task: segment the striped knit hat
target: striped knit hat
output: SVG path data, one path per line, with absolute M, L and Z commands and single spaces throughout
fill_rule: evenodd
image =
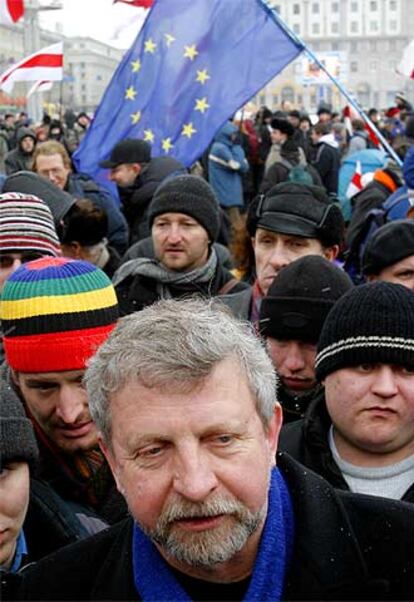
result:
M 0 194 L 0 252 L 11 251 L 33 251 L 48 255 L 56 256 L 60 255 L 60 246 L 51 211 L 44 201 L 33 195 L 17 193 Z
M 377 363 L 404 365 L 414 367 L 414 292 L 403 286 L 386 282 L 376 282 L 355 287 L 339 299 L 330 311 L 324 323 L 319 340 L 315 365 L 317 378 L 321 381 L 329 374 L 342 368 Z
M 7 361 L 12 369 L 22 372 L 49 372 L 84 369 L 88 360 L 105 340 L 115 325 L 118 317 L 117 299 L 111 282 L 101 270 L 89 262 L 59 258 L 50 258 L 46 257 L 22 265 L 9 277 L 4 286 L 0 306 L 0 313 L 4 334 L 3 340 Z

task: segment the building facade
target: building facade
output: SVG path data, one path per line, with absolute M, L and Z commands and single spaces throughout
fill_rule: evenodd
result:
M 287 25 L 318 57 L 339 70 L 338 76 L 350 93 L 367 109 L 371 107 L 386 108 L 393 104 L 396 91 L 405 91 L 408 97 L 414 100 L 414 84 L 410 79 L 398 74 L 396 70 L 404 49 L 413 38 L 414 24 L 414 0 L 271 0 L 267 3 L 273 7 Z M 321 101 L 330 102 L 336 109 L 348 103 L 334 86 L 326 81 L 317 82 L 317 78 L 307 77 L 306 71 L 310 63 L 302 52 L 301 57 L 292 63 L 267 86 L 256 98 L 256 104 L 265 104 L 273 109 L 279 107 L 284 100 L 313 113 Z

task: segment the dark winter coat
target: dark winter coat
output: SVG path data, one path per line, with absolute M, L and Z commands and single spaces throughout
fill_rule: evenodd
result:
M 323 140 L 323 136 L 317 145 L 315 158 L 313 162 L 313 165 L 320 175 L 322 182 L 328 193 L 337 194 L 338 188 L 338 180 L 340 164 L 340 155 L 339 150 L 327 142 Z
M 338 466 L 334 460 L 329 446 L 328 437 L 332 422 L 326 408 L 323 390 L 318 397 L 312 402 L 304 418 L 298 421 L 288 424 L 282 428 L 279 444 L 280 451 L 286 452 L 299 462 L 320 475 L 336 488 L 348 490 L 349 488 Z M 402 499 L 407 502 L 414 502 L 414 484 L 404 495 Z
M 122 209 L 129 226 L 129 245 L 130 245 L 150 235 L 150 231 L 148 217 L 148 207 L 156 190 L 162 181 L 169 176 L 188 173 L 183 164 L 173 157 L 157 157 L 152 159 L 143 169 L 137 178 L 133 186 L 126 188 L 117 187 L 121 201 Z
M 292 558 L 287 573 L 282 600 L 412 600 L 414 588 L 414 508 L 401 502 L 337 491 L 317 475 L 305 469 L 285 454 L 278 454 L 278 464 L 290 490 L 294 512 L 295 534 Z M 18 599 L 45 600 L 140 600 L 134 586 L 132 567 L 132 519 L 128 520 L 85 541 L 66 548 L 51 556 L 24 573 Z M 204 584 L 200 580 L 200 591 Z
M 6 174 L 9 175 L 23 170 L 30 171 L 32 166 L 34 147 L 32 152 L 28 154 L 21 149 L 21 141 L 26 137 L 31 137 L 36 143 L 36 135 L 30 128 L 24 127 L 20 127 L 17 134 L 17 147 L 6 155 L 4 161 Z
M 265 172 L 260 188 L 260 193 L 265 194 L 272 188 L 279 183 L 287 181 L 289 177 L 290 168 L 300 165 L 302 164 L 311 177 L 314 185 L 319 186 L 323 186 L 321 178 L 317 170 L 312 166 L 301 162 L 301 156 L 299 152 L 298 147 L 295 142 L 289 140 L 281 146 L 280 153 L 282 161 L 277 161 L 271 164 Z
M 158 282 L 155 279 L 140 275 L 136 275 L 128 277 L 118 284 L 115 288 L 118 300 L 120 315 L 124 316 L 142 309 L 146 306 L 150 305 L 160 299 L 159 293 L 157 289 Z M 217 266 L 213 279 L 205 283 L 197 283 L 189 282 L 185 285 L 169 285 L 169 290 L 173 298 L 179 298 L 195 294 L 210 297 L 221 295 L 220 291 L 224 288 L 230 287 L 228 292 L 236 293 L 249 287 L 246 283 L 236 280 L 233 276 L 230 271 L 223 267 L 218 256 L 217 258 Z
M 69 174 L 65 189 L 70 194 L 77 199 L 84 198 L 90 199 L 96 207 L 105 211 L 108 218 L 108 241 L 120 254 L 124 253 L 128 245 L 128 226 L 119 206 L 107 190 L 102 187 L 89 176 L 81 173 L 82 174 Z

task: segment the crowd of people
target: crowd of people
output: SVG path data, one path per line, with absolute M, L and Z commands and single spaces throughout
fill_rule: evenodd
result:
M 370 124 L 320 105 L 316 123 L 306 114 L 288 106 L 274 112 L 263 106 L 253 116 L 238 113 L 217 132 L 205 152 L 190 169 L 171 156 L 153 157 L 149 142 L 130 138 L 119 141 L 100 164 L 117 188 L 118 199 L 88 174 L 77 173 L 70 158 L 90 125 L 90 116 L 67 111 L 62 120 L 46 118 L 35 127 L 26 114 L 6 115 L 0 123 L 0 551 L 1 595 L 6 600 L 410 600 L 414 593 L 414 492 L 414 167 L 414 114 L 405 94 L 397 94 L 395 106 L 385 111 L 369 110 Z M 351 196 L 351 216 L 344 213 L 337 184 L 344 161 L 362 151 L 377 153 L 379 142 L 372 122 L 394 149 Z

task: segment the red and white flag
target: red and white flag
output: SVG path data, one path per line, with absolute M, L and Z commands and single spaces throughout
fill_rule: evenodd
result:
M 120 2 L 131 5 L 132 6 L 138 7 L 149 8 L 153 5 L 153 0 L 114 0 L 114 4 L 118 2 Z
M 16 22 L 23 16 L 24 12 L 24 4 L 23 0 L 0 0 L 0 24 L 12 25 Z
M 346 197 L 350 200 L 352 197 L 363 189 L 362 177 L 362 173 L 361 162 L 357 160 L 355 168 L 355 171 L 348 186 L 346 193 Z
M 13 65 L 0 75 L 0 88 L 7 93 L 11 92 L 15 82 L 24 81 L 36 81 L 40 80 L 45 81 L 60 81 L 63 77 L 63 43 L 60 42 L 44 48 Z
M 52 90 L 53 82 L 49 81 L 41 80 L 37 80 L 31 87 L 27 93 L 26 96 L 28 98 L 35 93 L 40 92 L 44 92 Z
M 406 46 L 403 52 L 403 56 L 397 68 L 397 73 L 404 75 L 414 80 L 414 40 L 407 46 Z

